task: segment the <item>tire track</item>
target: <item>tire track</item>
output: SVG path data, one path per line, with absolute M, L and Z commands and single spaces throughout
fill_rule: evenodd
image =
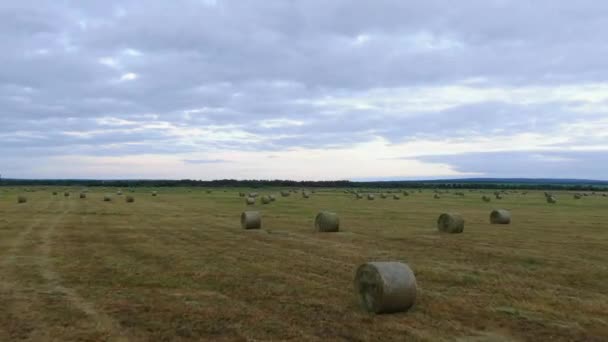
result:
M 68 306 L 72 307 L 82 312 L 93 322 L 97 332 L 104 335 L 106 341 L 120 342 L 129 340 L 121 334 L 119 325 L 109 316 L 97 310 L 93 304 L 81 296 L 73 289 L 64 284 L 61 276 L 54 268 L 51 257 L 53 246 L 53 239 L 56 233 L 56 229 L 68 214 L 74 202 L 61 201 L 62 205 L 60 211 L 51 215 L 56 215 L 50 219 L 50 215 L 36 216 L 33 221 L 24 228 L 11 242 L 4 256 L 0 261 L 0 292 L 12 299 L 21 302 L 26 302 L 37 295 L 44 298 L 50 295 L 56 298 L 62 298 Z M 32 286 L 15 277 L 15 269 L 33 267 L 44 281 L 44 285 Z M 49 209 L 55 202 L 50 202 L 43 210 Z M 27 241 L 37 241 L 28 247 Z M 29 247 L 34 250 L 25 250 Z M 41 333 L 32 331 L 33 334 Z M 39 323 L 47 323 L 43 320 Z
M 56 228 L 70 211 L 69 206 L 57 216 L 44 228 L 40 234 L 41 241 L 40 248 L 40 256 L 37 260 L 40 274 L 46 280 L 47 284 L 51 291 L 62 294 L 64 298 L 70 305 L 83 312 L 92 320 L 94 320 L 97 331 L 106 335 L 108 341 L 113 341 L 120 342 L 129 340 L 120 332 L 120 325 L 108 315 L 97 310 L 94 304 L 78 294 L 75 290 L 63 284 L 61 275 L 55 271 L 51 261 L 52 243 L 53 238 L 56 233 Z

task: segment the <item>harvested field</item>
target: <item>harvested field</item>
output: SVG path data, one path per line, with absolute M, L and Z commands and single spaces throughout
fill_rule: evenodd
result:
M 198 188 L 162 188 L 162 196 L 139 196 L 135 205 L 121 201 L 103 202 L 104 193 L 114 193 L 118 190 L 89 189 L 86 202 L 75 197 L 52 196 L 50 191 L 63 191 L 62 187 L 29 193 L 27 203 L 17 204 L 15 200 L 24 188 L 3 188 L 0 205 L 0 341 L 104 341 L 235 341 L 258 340 L 330 341 L 437 341 L 441 340 L 552 341 L 608 341 L 608 199 L 599 195 L 576 201 L 571 194 L 555 192 L 560 201 L 550 206 L 541 192 L 508 195 L 499 203 L 516 217 L 508 229 L 498 229 L 487 220 L 494 204 L 481 202 L 478 196 L 443 196 L 439 202 L 427 193 L 412 192 L 398 201 L 359 201 L 342 190 L 319 189 L 309 200 L 296 196 L 284 197 L 270 205 L 246 205 L 238 189 L 208 193 Z M 416 274 L 417 294 L 415 305 L 408 312 L 374 316 L 362 310 L 352 282 L 357 266 L 370 261 L 399 261 L 407 263 Z M 459 212 L 467 222 L 463 234 L 442 234 L 437 231 L 437 217 L 444 212 Z M 323 210 L 335 212 L 340 218 L 340 232 L 328 234 L 315 232 L 314 215 Z M 260 210 L 264 221 L 261 230 L 243 230 L 239 222 L 243 210 Z M 278 192 L 285 189 L 265 189 L 259 193 Z M 151 193 L 152 189 L 138 188 L 137 193 Z

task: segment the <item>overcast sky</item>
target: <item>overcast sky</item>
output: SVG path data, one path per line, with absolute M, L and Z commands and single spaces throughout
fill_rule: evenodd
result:
M 396 0 L 308 0 L 50 1 L 4 0 L 0 2 L 0 172 L 4 177 L 48 178 L 341 179 L 409 179 L 475 177 L 550 177 L 608 179 L 608 1 L 591 0 L 567 1 L 543 0 L 416 1 Z

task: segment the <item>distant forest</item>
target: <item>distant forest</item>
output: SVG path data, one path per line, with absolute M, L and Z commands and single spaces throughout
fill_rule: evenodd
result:
M 323 188 L 371 188 L 382 189 L 411 188 L 444 189 L 474 189 L 481 188 L 490 189 L 565 190 L 588 191 L 608 191 L 608 181 L 579 180 L 539 179 L 470 179 L 415 181 L 377 181 L 355 182 L 346 180 L 332 181 L 302 181 L 280 180 L 233 180 L 229 179 L 208 181 L 194 180 L 69 180 L 35 180 L 13 179 L 0 179 L 0 186 L 48 186 L 125 187 L 203 187 L 207 188 L 234 187 L 253 188 L 276 187 Z

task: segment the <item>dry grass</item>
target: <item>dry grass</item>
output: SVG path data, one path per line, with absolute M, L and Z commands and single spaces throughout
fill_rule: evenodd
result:
M 598 196 L 576 200 L 570 195 L 556 193 L 562 200 L 549 206 L 541 192 L 506 196 L 499 205 L 512 211 L 515 219 L 508 228 L 492 226 L 487 219 L 494 204 L 480 202 L 478 196 L 461 197 L 445 194 L 439 202 L 428 194 L 415 192 L 399 201 L 359 201 L 341 191 L 319 191 L 309 201 L 296 196 L 280 199 L 272 206 L 257 204 L 248 208 L 263 211 L 264 227 L 261 231 L 241 230 L 239 218 L 246 205 L 237 190 L 206 192 L 198 189 L 163 189 L 163 197 L 142 196 L 135 207 L 122 201 L 102 202 L 103 191 L 90 189 L 90 201 L 50 196 L 48 191 L 32 193 L 27 204 L 18 205 L 13 198 L 24 189 L 9 189 L 0 202 L 0 341 L 82 340 L 181 341 L 297 340 L 342 341 L 464 340 L 599 341 L 608 340 L 608 226 L 608 199 Z M 356 266 L 370 260 L 397 260 L 407 262 L 416 274 L 419 290 L 416 305 L 409 313 L 378 316 L 368 314 L 359 308 L 352 282 Z M 467 223 L 463 234 L 440 234 L 436 229 L 436 216 L 445 211 L 461 212 Z M 312 220 L 319 210 L 334 210 L 341 218 L 341 232 L 332 234 L 315 233 Z

